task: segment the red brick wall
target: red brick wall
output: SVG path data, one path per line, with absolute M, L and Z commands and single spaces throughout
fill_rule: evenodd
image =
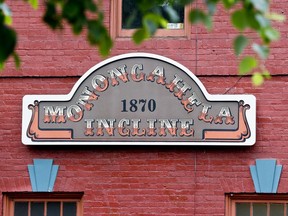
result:
M 0 155 L 1 160 L 0 171 L 0 191 L 32 191 L 28 174 L 27 165 L 33 163 L 33 158 L 54 158 L 54 164 L 60 165 L 54 191 L 84 191 L 84 216 L 105 215 L 175 215 L 220 216 L 224 215 L 224 194 L 228 192 L 255 192 L 248 165 L 254 165 L 257 158 L 275 158 L 283 167 L 278 192 L 284 193 L 288 192 L 288 172 L 286 168 L 288 164 L 288 120 L 286 108 L 288 104 L 287 48 L 288 42 L 285 24 L 276 25 L 282 34 L 282 39 L 274 45 L 267 66 L 274 76 L 258 89 L 251 86 L 250 77 L 237 77 L 237 61 L 231 49 L 232 40 L 236 33 L 228 26 L 228 18 L 221 12 L 215 19 L 215 29 L 209 34 L 201 27 L 192 27 L 191 40 L 165 39 L 154 39 L 137 46 L 128 40 L 117 40 L 111 56 L 131 52 L 147 52 L 159 54 L 176 60 L 194 72 L 203 83 L 209 93 L 214 94 L 254 94 L 257 99 L 257 143 L 250 147 L 199 147 L 122 146 L 48 147 L 24 146 L 21 142 L 22 97 L 27 94 L 68 94 L 75 83 L 88 69 L 102 60 L 95 49 L 88 46 L 83 37 L 74 37 L 68 28 L 61 33 L 53 33 L 41 23 L 42 8 L 38 11 L 34 11 L 20 1 L 10 1 L 15 25 L 19 35 L 18 51 L 22 61 L 21 70 L 15 70 L 13 60 L 7 64 L 0 78 L 0 144 L 1 148 Z M 287 3 L 278 0 L 273 2 L 275 10 L 287 14 Z M 109 1 L 104 1 L 107 18 L 109 24 Z

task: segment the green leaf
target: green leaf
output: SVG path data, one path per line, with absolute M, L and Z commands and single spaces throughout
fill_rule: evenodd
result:
M 102 34 L 105 30 L 97 20 L 90 20 L 88 23 L 88 42 L 89 40 L 90 44 L 95 45 L 99 44 L 102 38 Z
M 84 3 L 85 8 L 90 11 L 93 12 L 97 12 L 98 9 L 97 6 L 93 1 L 94 0 L 85 0 Z
M 190 3 L 194 2 L 194 0 L 179 0 L 179 4 L 182 5 L 186 5 Z
M 39 6 L 38 0 L 31 0 L 27 1 L 29 2 L 33 9 L 37 10 L 38 8 L 38 4 Z
M 12 18 L 11 16 L 5 16 L 4 24 L 5 22 L 5 24 L 10 26 L 11 24 L 12 26 L 12 21 L 13 23 Z
M 179 22 L 179 16 L 177 12 L 171 5 L 166 5 L 168 6 L 163 7 L 164 10 L 168 15 L 171 21 L 175 22 L 175 23 Z
M 3 13 L 0 13 L 0 25 L 4 25 L 3 24 L 5 20 L 5 17 Z
M 229 9 L 237 3 L 237 0 L 222 0 L 222 2 L 225 8 L 228 9 Z
M 234 40 L 234 51 L 237 56 L 239 56 L 243 51 L 248 44 L 248 40 L 245 36 L 241 35 L 237 36 Z
M 198 9 L 196 9 L 192 10 L 189 14 L 189 19 L 192 24 L 196 24 L 197 23 L 202 22 L 205 16 L 204 12 Z
M 271 73 L 267 70 L 266 70 L 262 72 L 263 77 L 266 79 L 270 79 L 273 77 L 269 74 Z
M 273 13 L 270 13 L 266 14 L 266 17 L 271 20 L 282 22 L 283 22 L 287 19 L 286 18 L 284 15 L 275 13 L 271 12 Z
M 243 58 L 241 62 L 240 61 L 239 70 L 240 75 L 243 75 L 249 73 L 250 71 L 258 66 L 258 62 L 257 61 L 254 57 L 248 56 L 244 58 Z
M 208 9 L 209 15 L 214 15 L 216 11 L 216 6 L 218 1 L 216 0 L 206 0 L 206 4 Z
M 269 47 L 265 45 L 262 46 L 258 44 L 254 43 L 252 46 L 252 49 L 257 53 L 259 57 L 263 59 L 267 59 L 267 58 L 269 54 Z
M 258 72 L 255 72 L 252 76 L 252 82 L 254 86 L 259 86 L 263 84 L 264 80 L 264 78 L 262 74 Z
M 142 22 L 145 29 L 149 34 L 149 36 L 154 35 L 157 30 L 159 26 L 166 28 L 167 24 L 167 22 L 162 16 L 155 14 L 151 13 L 144 15 Z
M 20 67 L 21 61 L 19 55 L 15 52 L 13 52 L 13 56 L 16 67 L 18 70 Z
M 137 0 L 138 1 L 135 1 L 137 9 L 139 9 L 143 15 L 144 14 L 146 14 L 144 13 L 152 10 L 150 9 L 153 9 L 162 4 L 163 2 L 162 0 L 160 1 L 156 0 L 158 1 L 140 0 L 141 1 Z
M 67 18 L 69 21 L 73 21 L 73 20 L 77 19 L 77 18 L 80 13 L 80 7 L 81 9 L 80 5 L 78 5 L 77 1 L 68 1 L 68 2 L 64 4 L 62 14 L 63 12 L 63 17 Z
M 149 13 L 151 14 L 146 15 L 146 19 L 149 19 L 156 23 L 158 23 L 158 25 L 162 27 L 166 27 L 167 25 L 167 20 L 161 16 L 160 15 Z
M 231 17 L 231 21 L 234 26 L 239 30 L 241 31 L 245 30 L 246 27 L 248 27 L 246 16 L 246 12 L 243 10 L 238 10 L 233 13 L 232 13 Z
M 139 44 L 145 40 L 145 39 L 149 38 L 149 33 L 148 35 L 147 31 L 143 28 L 136 30 L 133 35 L 132 37 L 133 41 L 137 44 Z
M 77 35 L 81 33 L 84 25 L 86 21 L 85 18 L 86 17 L 79 17 L 72 25 L 72 29 L 74 34 Z
M 2 10 L 5 17 L 6 16 L 12 16 L 11 10 L 10 9 L 6 3 L 1 3 L 0 1 L 0 10 Z
M 1 62 L 0 60 L 0 70 L 3 70 L 4 68 L 4 62 Z
M 0 62 L 3 62 L 7 60 L 9 56 L 13 53 L 16 46 L 17 38 L 16 32 L 11 28 L 6 26 L 0 26 L 0 33 L 1 37 L 0 44 L 1 49 L 0 50 Z
M 93 20 L 89 20 L 88 23 L 88 31 L 87 38 L 91 45 L 97 45 L 99 49 L 99 51 L 102 56 L 107 56 L 110 52 L 111 47 L 112 49 L 113 44 L 112 40 L 108 33 L 106 28 L 104 27 L 102 22 L 97 19 Z
M 149 34 L 149 38 L 150 37 L 153 35 L 154 35 L 158 28 L 157 24 L 153 21 L 148 19 L 149 20 L 145 20 L 144 23 L 144 27 Z
M 210 16 L 205 14 L 204 12 L 198 9 L 193 9 L 195 10 L 191 10 L 189 14 L 189 19 L 192 24 L 200 23 L 204 24 L 206 28 L 211 29 L 212 27 L 212 21 Z
M 3 20 L 6 25 L 11 25 L 12 23 L 12 14 L 10 9 L 6 3 L 0 3 L 0 13 L 1 11 L 0 16 L 1 16 L 0 19 L 0 23 L 3 23 Z
M 261 27 L 265 28 L 266 27 L 270 26 L 270 21 L 265 17 L 260 14 L 257 14 L 255 17 L 255 18 Z
M 271 27 L 267 27 L 267 28 L 262 29 L 260 34 L 262 39 L 265 41 L 263 42 L 270 43 L 272 41 L 278 40 L 280 37 L 280 33 L 276 30 Z
M 104 56 L 108 56 L 113 45 L 112 39 L 108 36 L 108 34 L 105 36 L 104 36 L 99 45 L 99 50 L 101 55 Z
M 208 30 L 211 30 L 212 28 L 212 19 L 210 15 L 206 15 L 204 21 L 203 19 L 203 23 Z
M 57 15 L 56 5 L 53 3 L 47 1 L 46 4 L 46 9 L 45 13 L 43 17 L 43 21 L 47 24 L 53 29 L 60 28 L 62 28 L 61 19 L 62 21 L 62 15 L 61 17 L 58 13 Z
M 257 31 L 261 28 L 261 27 L 258 20 L 257 21 L 257 17 L 258 13 L 254 12 L 256 11 L 246 10 L 246 16 L 245 18 L 247 23 L 247 27 L 249 27 Z
M 262 12 L 263 13 L 264 13 L 268 10 L 269 6 L 269 4 L 268 0 L 248 0 L 251 2 L 255 9 L 256 9 Z

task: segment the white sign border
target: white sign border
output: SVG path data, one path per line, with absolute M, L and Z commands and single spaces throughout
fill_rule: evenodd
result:
M 208 93 L 205 87 L 199 79 L 187 68 L 181 64 L 169 58 L 154 54 L 146 53 L 140 53 L 132 53 L 124 54 L 112 57 L 101 62 L 97 64 L 88 70 L 75 84 L 69 94 L 65 95 L 26 95 L 23 97 L 22 108 L 22 143 L 25 145 L 151 145 L 158 146 L 163 145 L 167 146 L 169 145 L 173 146 L 177 145 L 184 146 L 253 146 L 256 142 L 256 97 L 253 95 L 226 95 L 214 94 L 212 95 Z M 185 141 L 181 142 L 164 142 L 148 141 L 140 142 L 134 141 L 128 142 L 102 141 L 80 142 L 71 142 L 67 141 L 63 142 L 58 142 L 40 141 L 42 142 L 32 141 L 27 135 L 27 131 L 32 115 L 32 111 L 28 109 L 29 105 L 34 103 L 35 100 L 56 101 L 67 101 L 71 99 L 74 93 L 79 87 L 84 80 L 92 73 L 103 66 L 115 61 L 132 57 L 143 57 L 155 59 L 163 61 L 168 63 L 174 65 L 183 71 L 194 80 L 201 90 L 205 96 L 209 101 L 227 101 L 236 100 L 238 101 L 243 100 L 245 103 L 250 105 L 250 109 L 246 109 L 246 116 L 249 127 L 251 133 L 250 137 L 243 142 L 222 142 L 224 141 L 214 142 L 205 141 L 201 142 L 189 142 Z

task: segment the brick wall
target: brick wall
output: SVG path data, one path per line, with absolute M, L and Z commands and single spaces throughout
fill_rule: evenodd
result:
M 278 24 L 277 28 L 282 32 L 282 39 L 273 46 L 272 53 L 267 65 L 273 75 L 272 79 L 265 82 L 263 86 L 255 88 L 251 85 L 250 77 L 237 77 L 237 61 L 231 49 L 232 40 L 236 33 L 227 25 L 229 20 L 219 7 L 219 14 L 215 19 L 215 29 L 209 34 L 201 27 L 192 27 L 191 40 L 165 39 L 154 39 L 137 46 L 128 40 L 116 40 L 111 56 L 131 52 L 148 52 L 163 55 L 179 62 L 194 72 L 203 83 L 209 93 L 214 94 L 254 94 L 257 99 L 257 143 L 250 147 L 199 147 L 122 146 L 48 147 L 24 146 L 21 142 L 22 97 L 27 94 L 67 94 L 76 82 L 88 69 L 102 60 L 95 49 L 88 46 L 83 37 L 74 37 L 67 28 L 61 33 L 53 33 L 41 22 L 42 6 L 38 11 L 34 11 L 21 1 L 10 1 L 13 13 L 14 23 L 19 35 L 18 51 L 22 61 L 21 70 L 15 70 L 13 61 L 8 62 L 0 78 L 0 144 L 1 148 L 0 155 L 0 191 L 32 191 L 27 168 L 34 158 L 53 158 L 55 164 L 60 165 L 54 191 L 84 191 L 84 216 L 105 215 L 173 215 L 222 216 L 224 212 L 224 194 L 228 192 L 255 192 L 248 165 L 254 165 L 257 158 L 274 158 L 284 166 L 278 191 L 284 193 L 288 192 L 287 178 L 288 150 L 288 120 L 286 108 L 288 101 L 287 53 L 286 49 L 288 42 L 286 24 Z M 279 0 L 273 2 L 275 10 L 287 14 L 287 3 Z M 105 10 L 109 11 L 109 1 L 104 1 Z M 105 21 L 109 24 L 109 15 Z

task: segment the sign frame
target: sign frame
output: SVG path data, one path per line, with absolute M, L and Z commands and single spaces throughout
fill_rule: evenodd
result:
M 209 94 L 202 83 L 188 68 L 177 62 L 169 58 L 154 54 L 144 53 L 128 53 L 112 57 L 97 64 L 88 70 L 75 84 L 68 95 L 26 95 L 23 97 L 22 110 L 22 143 L 26 145 L 162 145 L 169 146 L 167 145 L 196 146 L 250 146 L 255 144 L 256 140 L 256 99 L 254 95 L 231 95 Z M 31 125 L 32 114 L 31 107 L 37 101 L 67 101 L 71 100 L 75 92 L 87 77 L 100 68 L 113 62 L 124 59 L 134 58 L 136 57 L 154 59 L 162 61 L 172 65 L 178 68 L 186 74 L 197 84 L 207 100 L 212 102 L 223 101 L 244 101 L 246 105 L 245 116 L 248 125 L 246 125 L 249 131 L 249 137 L 244 142 L 226 141 L 228 142 L 218 141 L 201 142 L 185 141 L 186 142 L 179 141 L 175 142 L 159 141 L 136 141 L 131 138 L 131 141 L 109 141 L 109 139 L 106 141 L 82 141 L 78 142 L 72 141 L 33 141 L 28 135 L 28 130 Z

